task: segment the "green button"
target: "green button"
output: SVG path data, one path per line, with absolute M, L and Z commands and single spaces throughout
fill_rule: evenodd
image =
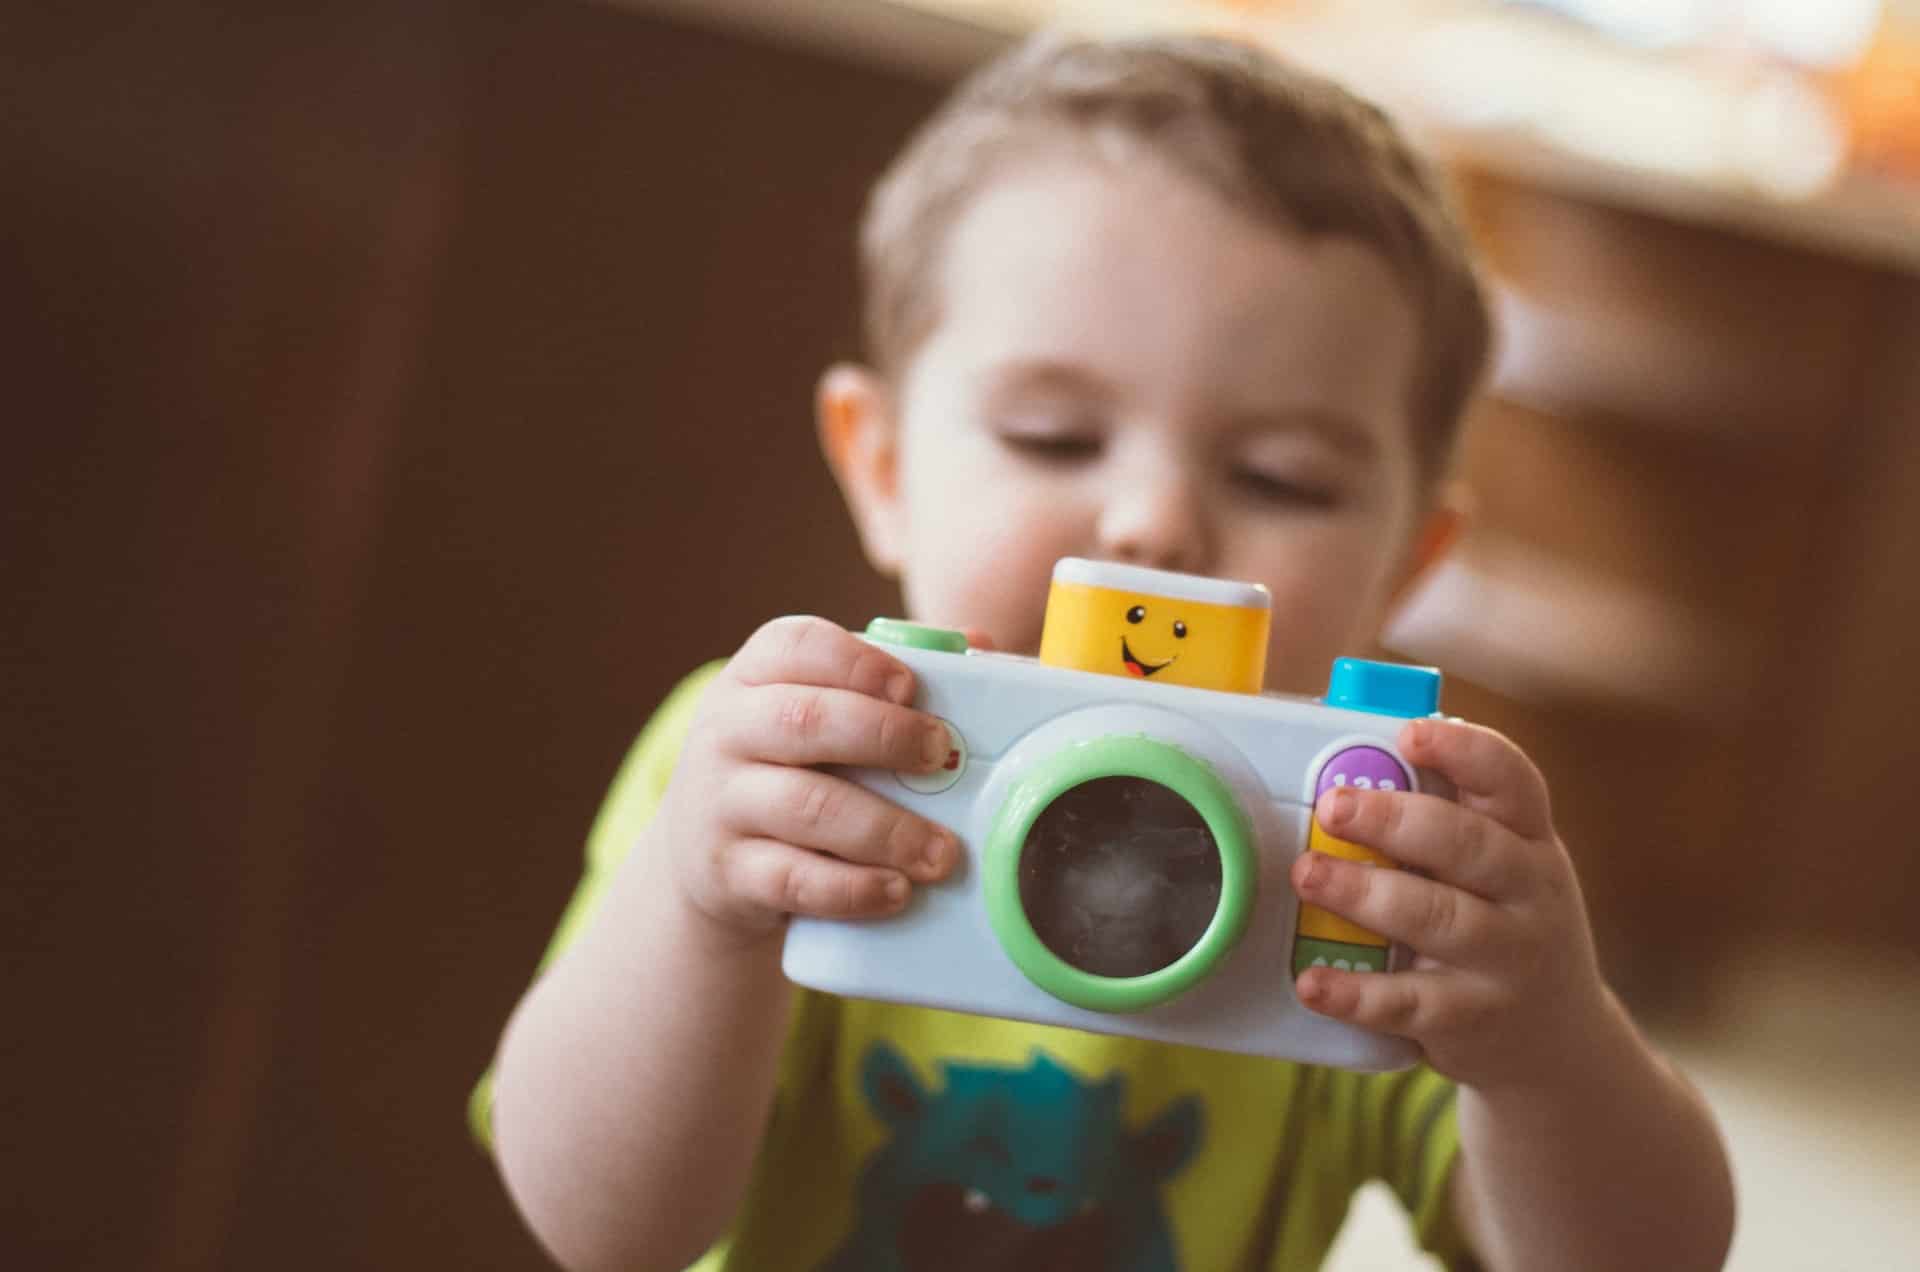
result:
M 1327 966 L 1342 970 L 1369 972 L 1385 972 L 1388 968 L 1390 947 L 1337 942 L 1299 936 L 1295 943 L 1293 970 L 1296 977 L 1312 966 Z
M 865 635 L 876 642 L 900 645 L 939 652 L 964 653 L 968 646 L 964 632 L 918 624 L 898 619 L 880 617 L 872 620 L 865 629 Z

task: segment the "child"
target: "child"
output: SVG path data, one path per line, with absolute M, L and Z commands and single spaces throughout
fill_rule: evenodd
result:
M 1461 801 L 1344 788 L 1317 805 L 1321 825 L 1422 871 L 1425 877 L 1304 853 L 1291 878 L 1301 896 L 1422 951 L 1416 968 L 1384 976 L 1309 969 L 1295 987 L 1312 1010 L 1418 1041 L 1431 1067 L 1375 1076 L 794 991 L 778 966 L 788 914 L 883 922 L 956 867 L 953 835 L 818 767 L 834 764 L 929 770 L 946 757 L 946 733 L 916 710 L 905 666 L 822 619 L 786 619 L 680 687 L 643 734 L 594 832 L 588 878 L 503 1041 L 495 1084 L 477 1093 L 510 1191 L 547 1248 L 571 1266 L 730 1269 L 1292 1269 L 1318 1265 L 1359 1182 L 1384 1176 L 1410 1208 L 1420 1242 L 1450 1262 L 1525 1269 L 1719 1267 L 1730 1236 L 1732 1186 L 1711 1115 L 1646 1045 L 1598 976 L 1578 886 L 1538 772 L 1504 737 L 1465 724 L 1417 720 L 1398 739 L 1407 757 L 1456 783 Z M 1269 687 L 1312 693 L 1335 655 L 1363 650 L 1395 596 L 1446 548 L 1455 518 L 1437 493 L 1459 416 L 1485 358 L 1488 321 L 1458 234 L 1424 173 L 1380 116 L 1333 87 L 1226 42 L 1034 42 L 963 85 L 878 186 L 861 239 L 873 366 L 831 368 L 818 393 L 819 432 L 873 565 L 900 578 L 910 616 L 1033 653 L 1055 559 L 1081 555 L 1263 583 L 1273 596 Z

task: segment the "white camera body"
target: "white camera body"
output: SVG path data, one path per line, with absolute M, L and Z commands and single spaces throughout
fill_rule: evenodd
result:
M 954 741 L 947 768 L 933 775 L 842 769 L 852 780 L 954 831 L 963 852 L 950 878 L 919 888 L 901 915 L 875 921 L 792 920 L 783 967 L 794 983 L 840 994 L 1364 1070 L 1406 1068 L 1420 1055 L 1411 1041 L 1357 1028 L 1309 1011 L 1294 993 L 1295 969 L 1316 961 L 1390 975 L 1409 955 L 1377 937 L 1377 957 L 1326 957 L 1345 948 L 1300 935 L 1301 905 L 1289 882 L 1290 866 L 1318 835 L 1311 814 L 1317 792 L 1340 782 L 1420 790 L 1423 778 L 1396 750 L 1394 740 L 1408 717 L 1431 713 L 1439 676 L 1430 670 L 1340 659 L 1328 700 L 1194 688 L 1054 666 L 1023 657 L 955 648 L 956 633 L 936 633 L 946 642 L 937 649 L 880 641 L 917 674 L 917 707 L 946 721 Z M 1141 832 L 1141 842 L 1119 850 L 1096 840 L 1116 826 L 1113 809 L 1137 800 L 1188 823 Z M 1162 876 L 1140 863 L 1157 856 L 1178 856 L 1182 873 Z M 1406 676 L 1433 678 L 1406 702 Z M 1390 681 L 1382 707 L 1373 688 Z M 1101 778 L 1116 778 L 1095 801 Z

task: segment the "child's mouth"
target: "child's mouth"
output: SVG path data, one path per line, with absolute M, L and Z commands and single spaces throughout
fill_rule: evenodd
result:
M 1171 658 L 1155 664 L 1146 664 L 1132 653 L 1123 635 L 1121 642 L 1122 660 L 1128 674 L 1137 677 L 1149 677 L 1168 666 L 1175 660 Z

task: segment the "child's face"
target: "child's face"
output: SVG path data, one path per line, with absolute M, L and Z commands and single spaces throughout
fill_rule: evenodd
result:
M 1428 516 L 1406 411 L 1418 340 L 1414 317 L 1385 262 L 1351 239 L 1298 237 L 1247 217 L 1205 188 L 1144 156 L 1123 165 L 1077 161 L 1020 167 L 980 192 L 951 229 L 938 281 L 939 321 L 917 350 L 892 396 L 846 370 L 822 382 L 822 432 L 877 566 L 900 572 L 909 614 L 918 620 L 985 631 L 999 648 L 1031 653 L 1038 647 L 1051 567 L 1063 555 L 1102 558 L 1263 583 L 1273 594 L 1268 688 L 1316 692 L 1334 656 L 1365 650 L 1394 591 L 1416 564 L 1412 547 Z

